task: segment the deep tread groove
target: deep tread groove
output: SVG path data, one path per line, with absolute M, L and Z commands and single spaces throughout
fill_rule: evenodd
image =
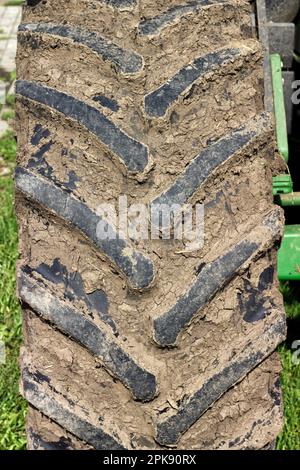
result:
M 144 35 L 158 35 L 162 29 L 168 26 L 178 20 L 183 16 L 198 10 L 204 7 L 216 5 L 220 5 L 226 3 L 226 0 L 197 0 L 195 1 L 189 1 L 189 2 L 174 6 L 160 14 L 154 17 L 145 19 L 140 22 L 138 26 L 138 30 L 139 34 Z
M 52 442 L 46 440 L 36 433 L 31 429 L 30 429 L 26 432 L 28 433 L 30 442 L 33 449 L 31 450 L 40 450 L 42 449 L 47 451 L 52 450 L 58 451 L 59 450 L 73 450 L 73 449 L 70 443 L 63 439 L 62 438 L 56 441 L 52 441 Z
M 117 46 L 110 41 L 94 33 L 78 28 L 66 25 L 57 25 L 46 23 L 22 23 L 17 30 L 21 33 L 29 32 L 33 34 L 40 33 L 66 38 L 85 46 L 97 53 L 104 61 L 108 61 L 112 63 L 124 74 L 133 74 L 138 72 L 142 69 L 143 65 L 142 57 L 134 53 L 125 50 Z
M 178 441 L 180 437 L 195 421 L 199 419 L 204 412 L 231 387 L 244 377 L 254 368 L 274 351 L 278 344 L 284 340 L 286 329 L 285 322 L 282 321 L 270 327 L 264 332 L 265 346 L 264 350 L 258 351 L 253 350 L 252 344 L 248 345 L 244 350 L 239 352 L 235 358 L 219 373 L 212 376 L 191 396 L 187 398 L 182 406 L 180 406 L 178 411 L 164 420 L 163 417 L 157 426 L 156 440 L 162 445 L 169 446 L 175 445 Z M 271 345 L 267 344 L 271 341 Z
M 123 450 L 124 448 L 119 439 L 116 438 L 104 432 L 100 426 L 96 428 L 95 426 L 73 413 L 65 406 L 65 407 L 57 400 L 52 397 L 49 389 L 48 394 L 36 380 L 35 377 L 26 367 L 22 372 L 22 385 L 25 397 L 30 404 L 36 408 L 73 434 L 84 441 L 89 443 L 98 450 Z
M 203 77 L 217 68 L 229 63 L 235 59 L 241 57 L 242 48 L 236 48 L 232 47 L 209 53 L 196 59 L 191 63 L 187 65 L 177 72 L 176 74 L 160 87 L 148 94 L 145 98 L 145 110 L 149 117 L 154 118 L 160 118 L 164 116 L 169 108 L 179 97 L 185 91 L 196 81 L 201 77 Z
M 22 80 L 18 80 L 16 84 L 16 93 L 36 102 L 54 109 L 68 117 L 75 120 L 85 127 L 91 132 L 118 157 L 126 167 L 128 171 L 135 173 L 144 171 L 148 164 L 148 150 L 146 146 L 130 137 L 120 129 L 102 113 L 97 109 L 67 94 L 39 84 L 39 83 Z
M 117 237 L 114 240 L 108 239 L 101 240 L 97 235 L 97 225 L 102 219 L 85 204 L 54 184 L 43 178 L 39 177 L 27 170 L 20 167 L 16 169 L 15 175 L 16 187 L 29 198 L 34 200 L 56 214 L 58 216 L 78 229 L 100 249 L 108 258 L 125 275 L 132 287 L 139 289 L 147 288 L 152 282 L 154 277 L 154 270 L 152 262 L 142 254 L 130 247 L 125 240 Z M 129 251 L 130 255 L 124 253 Z
M 217 292 L 221 289 L 238 273 L 242 266 L 254 256 L 264 244 L 265 240 L 255 240 L 255 236 L 251 238 L 251 232 L 250 235 L 231 248 L 220 257 L 203 267 L 191 289 L 177 301 L 175 305 L 167 312 L 154 320 L 154 338 L 157 343 L 162 346 L 172 346 L 176 341 L 179 334 L 193 318 L 195 314 L 209 302 Z M 268 214 L 262 223 L 262 226 L 268 227 L 270 231 L 268 241 L 272 242 L 280 237 L 280 228 L 276 222 L 278 215 L 278 211 L 276 208 L 272 213 Z
M 211 175 L 220 165 L 224 163 L 262 134 L 268 129 L 270 129 L 271 122 L 269 114 L 263 114 L 248 122 L 239 128 L 232 131 L 232 132 L 206 148 L 192 160 L 185 170 L 169 188 L 161 195 L 152 201 L 152 205 L 159 204 L 185 204 L 193 194 Z
M 43 318 L 55 325 L 58 329 L 78 342 L 86 348 L 101 361 L 112 374 L 122 381 L 124 385 L 130 389 L 135 399 L 143 401 L 149 401 L 153 399 L 157 393 L 157 386 L 155 377 L 136 363 L 133 358 L 128 355 L 116 341 L 109 337 L 108 333 L 98 327 L 90 320 L 82 316 L 79 312 L 60 301 L 46 289 L 23 272 L 21 272 L 19 278 L 19 297 Z

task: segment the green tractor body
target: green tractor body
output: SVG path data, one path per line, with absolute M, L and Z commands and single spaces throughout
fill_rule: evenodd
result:
M 287 100 L 291 101 L 291 89 L 288 90 L 288 96 L 285 98 L 283 63 L 281 56 L 277 53 L 270 54 L 270 64 L 272 78 L 274 109 L 278 150 L 284 160 L 287 164 L 287 172 L 273 178 L 273 193 L 276 203 L 285 208 L 295 208 L 294 210 L 299 212 L 298 206 L 300 206 L 300 192 L 293 192 L 293 181 L 288 169 L 289 155 L 288 126 L 291 116 L 287 116 L 286 107 Z M 300 281 L 300 224 L 298 225 L 286 225 L 284 236 L 278 256 L 278 275 L 280 280 Z M 276 49 L 276 44 L 271 44 L 270 49 L 272 50 Z M 286 30 L 291 28 L 286 23 Z M 294 30 L 294 24 L 291 25 Z

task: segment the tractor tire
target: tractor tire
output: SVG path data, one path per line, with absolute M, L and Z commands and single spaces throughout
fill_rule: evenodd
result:
M 21 392 L 29 404 L 27 431 L 29 449 L 271 449 L 283 423 L 279 377 L 280 365 L 275 351 L 286 335 L 285 315 L 276 273 L 276 260 L 284 223 L 281 209 L 273 205 L 272 176 L 283 168 L 275 146 L 273 118 L 265 109 L 263 53 L 254 19 L 256 14 L 254 2 L 239 0 L 64 0 L 27 1 L 18 34 L 16 101 L 16 121 L 18 141 L 18 163 L 15 178 L 21 254 L 18 269 L 18 294 L 22 304 L 24 341 L 21 352 Z M 139 239 L 118 237 L 108 241 L 98 236 L 97 228 L 102 219 L 97 207 L 101 204 L 117 204 L 121 195 L 127 195 L 127 203 L 203 205 L 205 237 L 203 245 L 191 244 L 185 239 Z

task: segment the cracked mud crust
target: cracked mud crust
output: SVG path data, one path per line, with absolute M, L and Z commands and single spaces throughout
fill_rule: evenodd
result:
M 275 351 L 285 337 L 285 316 L 276 273 L 276 251 L 281 240 L 284 222 L 281 209 L 273 205 L 272 176 L 284 171 L 275 146 L 272 116 L 264 111 L 263 53 L 253 21 L 254 2 L 243 0 L 65 0 L 63 10 L 58 0 L 48 0 L 24 5 L 17 57 L 16 115 L 18 138 L 18 165 L 15 178 L 20 240 L 20 260 L 18 264 L 18 293 L 23 309 L 24 340 L 21 356 L 21 392 L 30 404 L 27 422 L 28 448 L 33 450 L 112 449 L 261 449 L 271 445 L 283 425 L 278 360 Z M 97 239 L 96 228 L 101 218 L 97 211 L 99 204 L 115 204 L 124 193 L 129 203 L 205 205 L 205 245 L 190 247 L 187 240 L 147 240 L 117 239 L 109 242 Z

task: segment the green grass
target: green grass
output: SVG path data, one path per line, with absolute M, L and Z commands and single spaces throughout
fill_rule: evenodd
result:
M 18 360 L 21 337 L 21 326 L 20 309 L 15 293 L 15 265 L 17 257 L 17 229 L 13 206 L 13 182 L 11 177 L 0 177 L 0 184 L 0 299 L 0 338 L 6 345 L 6 361 L 4 365 L 0 364 L 0 450 L 12 450 L 25 448 L 25 441 L 24 422 L 26 410 L 26 404 L 19 394 L 18 388 L 19 376 Z M 0 140 L 0 154 L 4 159 L 5 164 L 12 166 L 15 159 L 16 145 L 12 133 L 8 131 Z
M 300 450 L 300 365 L 297 365 L 292 362 L 293 352 L 285 344 L 279 348 L 283 369 L 281 379 L 284 401 L 285 423 L 283 430 L 277 440 L 277 449 L 282 450 Z
M 1 119 L 5 121 L 8 121 L 14 119 L 14 115 L 15 115 L 13 110 L 11 109 L 9 109 L 5 111 L 4 110 L 1 116 Z
M 291 348 L 294 340 L 300 340 L 300 287 L 299 283 L 284 283 L 281 288 L 284 298 L 286 311 L 288 319 L 288 337 L 286 343 L 279 348 L 283 370 L 281 376 L 281 380 L 284 402 L 285 422 L 283 430 L 277 440 L 277 449 L 284 450 L 300 450 L 300 354 L 298 359 L 299 365 L 292 361 L 296 350 Z
M 6 100 L 6 104 L 9 106 L 13 107 L 15 102 L 15 94 L 9 94 L 11 95 L 7 95 Z
M 12 70 L 14 71 L 10 72 L 9 81 L 11 83 L 15 81 L 16 79 L 16 70 Z
M 291 283 L 285 282 L 281 284 L 281 291 L 284 297 L 286 313 L 289 319 L 299 319 L 300 323 L 300 283 Z M 300 341 L 300 336 L 299 339 Z
M 3 34 L 4 35 L 0 34 L 0 41 L 6 41 L 12 38 L 12 37 L 11 35 Z
M 22 5 L 24 4 L 24 0 L 8 0 L 5 4 L 5 6 L 17 6 Z
M 15 162 L 16 154 L 16 142 L 12 131 L 7 131 L 0 139 L 0 156 L 5 159 L 4 160 L 6 164 L 10 166 L 14 166 Z M 7 180 L 2 180 L 2 184 L 8 183 L 7 182 Z

